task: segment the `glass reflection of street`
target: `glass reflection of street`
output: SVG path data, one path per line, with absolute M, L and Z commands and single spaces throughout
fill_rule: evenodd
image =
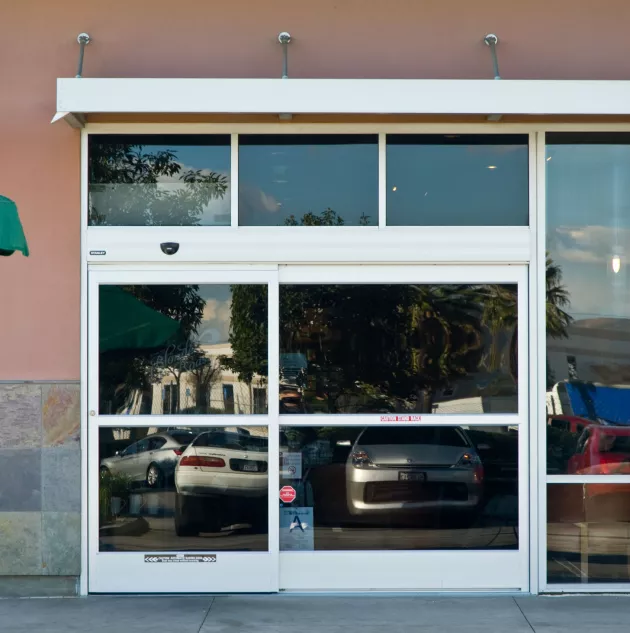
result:
M 630 223 L 627 211 L 630 198 L 627 174 L 630 163 L 630 136 L 626 133 L 556 133 L 547 135 L 547 256 L 546 279 L 547 307 L 547 474 L 572 476 L 572 483 L 547 483 L 547 575 L 550 583 L 630 582 L 630 483 L 607 479 L 608 475 L 630 475 L 630 290 L 627 258 L 630 251 Z M 600 481 L 584 481 L 585 476 L 600 476 Z
M 265 427 L 159 428 L 100 428 L 100 456 L 99 533 L 100 551 L 268 551 L 268 494 L 267 431 Z
M 100 415 L 261 414 L 267 413 L 267 287 L 263 285 L 191 284 L 101 286 L 99 310 L 99 410 Z
M 283 427 L 281 434 L 281 485 L 290 485 L 296 490 L 297 498 L 291 504 L 281 504 L 281 514 L 293 520 L 296 514 L 312 532 L 312 538 L 295 538 L 294 530 L 281 523 L 280 550 L 413 550 L 436 549 L 518 549 L 518 432 L 504 427 L 474 427 L 392 426 L 372 427 Z
M 90 226 L 177 226 L 230 225 L 230 137 L 226 135 L 93 135 L 89 136 L 89 163 L 88 222 Z
M 280 413 L 340 414 L 427 413 L 461 414 L 514 413 L 518 411 L 518 292 L 516 284 L 391 284 L 280 285 Z

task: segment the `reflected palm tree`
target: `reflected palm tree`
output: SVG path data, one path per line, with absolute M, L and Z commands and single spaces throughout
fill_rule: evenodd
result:
M 568 338 L 568 329 L 574 319 L 564 310 L 570 306 L 570 294 L 562 282 L 563 280 L 562 271 L 560 266 L 554 263 L 548 253 L 546 259 L 546 324 L 547 336 L 557 339 L 560 338 Z
M 431 413 L 436 392 L 477 369 L 482 355 L 483 348 L 478 289 L 469 285 L 415 285 L 411 287 L 415 292 L 410 309 L 410 322 L 413 332 L 410 342 L 411 363 L 409 367 L 410 377 L 416 384 L 416 388 L 421 392 L 421 411 Z
M 486 287 L 488 291 L 483 299 L 484 310 L 482 320 L 489 328 L 492 334 L 491 366 L 496 367 L 499 361 L 498 356 L 499 335 L 501 331 L 512 331 L 510 339 L 509 358 L 510 372 L 515 382 L 518 378 L 518 322 L 517 318 L 518 308 L 517 286 L 504 284 L 494 284 Z M 554 338 L 568 338 L 568 329 L 574 319 L 564 310 L 570 305 L 570 295 L 563 282 L 561 267 L 553 262 L 552 258 L 547 253 L 545 274 L 546 290 L 546 324 L 547 336 Z

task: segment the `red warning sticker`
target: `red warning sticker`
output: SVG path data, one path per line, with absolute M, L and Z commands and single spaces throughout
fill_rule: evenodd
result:
M 379 418 L 381 422 L 417 422 L 421 421 L 422 415 L 383 415 Z
M 294 501 L 297 495 L 295 489 L 291 486 L 283 486 L 280 490 L 279 496 L 281 500 L 285 503 L 290 503 Z

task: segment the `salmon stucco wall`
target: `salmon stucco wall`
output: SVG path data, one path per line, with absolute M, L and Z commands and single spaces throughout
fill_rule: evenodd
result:
M 0 53 L 0 193 L 17 201 L 32 253 L 29 259 L 16 255 L 0 260 L 0 380 L 78 380 L 80 372 L 80 224 L 79 133 L 63 124 L 48 124 L 55 111 L 55 77 L 75 75 L 78 50 L 76 34 L 86 30 L 94 39 L 86 51 L 85 76 L 208 77 L 257 77 L 280 76 L 282 54 L 275 38 L 280 30 L 289 30 L 294 38 L 290 51 L 290 75 L 297 77 L 359 77 L 492 78 L 489 50 L 481 42 L 487 32 L 498 33 L 501 74 L 506 78 L 627 79 L 629 74 L 627 26 L 630 22 L 630 3 L 624 0 L 531 0 L 527 2 L 444 0 L 321 0 L 309 3 L 284 0 L 233 0 L 225 2 L 146 0 L 97 2 L 93 0 L 24 0 L 3 3 Z

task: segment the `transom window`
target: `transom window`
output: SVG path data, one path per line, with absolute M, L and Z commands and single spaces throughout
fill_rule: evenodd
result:
M 163 227 L 176 226 L 291 227 L 517 226 L 529 225 L 528 175 L 529 167 L 528 135 L 520 134 L 355 134 L 132 134 L 90 134 L 89 139 L 89 187 L 88 226 L 93 227 L 114 226 Z

